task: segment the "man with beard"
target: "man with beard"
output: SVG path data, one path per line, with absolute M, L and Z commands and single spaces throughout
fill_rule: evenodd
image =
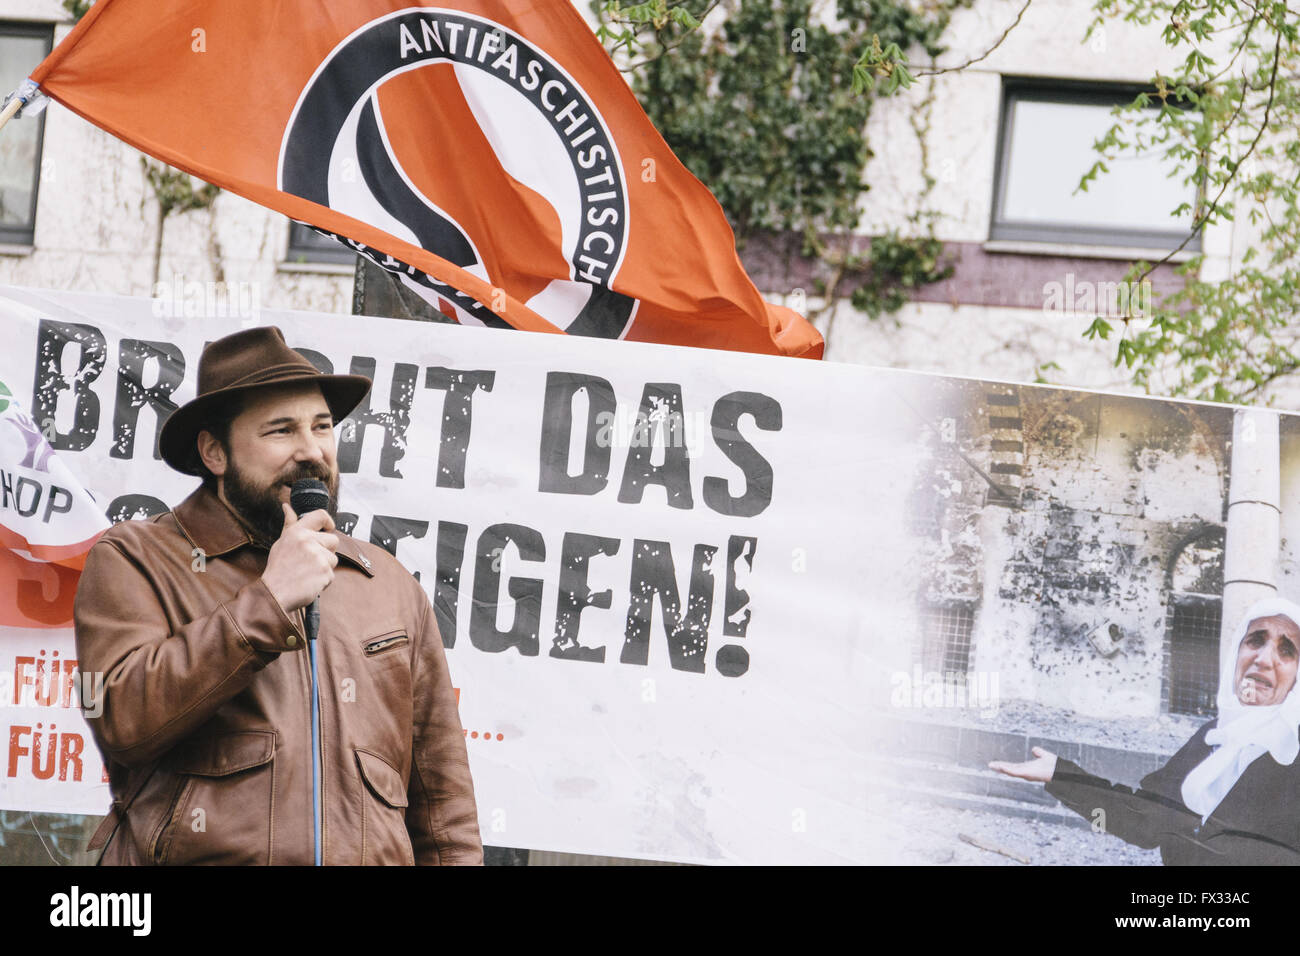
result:
M 338 532 L 334 519 L 338 488 L 334 426 L 363 400 L 371 381 L 361 376 L 321 374 L 272 327 L 238 332 L 210 344 L 199 359 L 198 397 L 171 414 L 160 434 L 159 451 L 170 467 L 204 479 L 199 489 L 165 515 L 115 525 L 90 549 L 73 610 L 80 670 L 104 675 L 102 714 L 88 723 L 109 771 L 112 808 L 88 848 L 105 847 L 101 864 L 480 864 L 482 848 L 462 726 L 434 613 L 420 584 L 386 551 Z M 297 517 L 289 504 L 291 486 L 298 478 L 319 478 L 329 490 L 329 507 Z M 309 642 L 303 612 L 316 599 L 319 604 L 319 637 Z

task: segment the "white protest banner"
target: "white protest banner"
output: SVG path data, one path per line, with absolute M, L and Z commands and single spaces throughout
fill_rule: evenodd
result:
M 878 543 L 863 543 L 860 530 L 899 482 L 886 462 L 916 424 L 897 417 L 898 440 L 879 448 L 836 436 L 834 409 L 871 409 L 873 398 L 859 371 L 812 362 L 567 337 L 563 340 L 395 320 L 267 312 L 242 324 L 274 324 L 317 364 L 374 377 L 369 405 L 339 425 L 340 510 L 357 516 L 350 533 L 386 545 L 424 584 L 436 606 L 466 731 L 485 844 L 699 862 L 850 862 L 869 858 L 862 751 L 866 702 L 854 674 L 857 640 L 871 600 L 862 587 L 891 562 Z M 148 516 L 182 500 L 196 484 L 153 457 L 160 412 L 191 398 L 202 345 L 242 326 L 236 317 L 186 317 L 171 301 L 63 294 L 0 288 L 0 316 L 7 343 L 0 375 L 16 396 L 30 396 L 36 420 L 52 419 L 51 444 L 114 520 Z M 10 805 L 52 810 L 55 803 L 10 748 L 6 796 Z M 84 781 L 83 813 L 107 810 L 100 783 Z M 76 656 L 66 637 L 44 649 Z M 6 647 L 3 660 L 30 654 L 27 647 Z
M 667 346 L 528 335 L 421 322 L 284 312 L 238 315 L 187 295 L 151 301 L 0 288 L 1 379 L 43 431 L 55 456 L 113 522 L 151 516 L 181 501 L 196 485 L 154 457 L 160 419 L 192 396 L 203 343 L 252 324 L 275 325 L 322 370 L 372 376 L 370 398 L 337 428 L 343 530 L 392 551 L 427 589 L 437 614 L 465 729 L 485 845 L 699 863 L 1030 862 L 1151 862 L 1183 859 L 1195 836 L 1176 831 L 1155 850 L 1123 843 L 1123 806 L 1100 828 L 1085 797 L 989 767 L 990 761 L 1019 764 L 1038 746 L 1135 787 L 1214 718 L 1221 639 L 1260 592 L 1293 593 L 1300 578 L 1300 510 L 1300 434 L 1294 415 Z M 0 807 L 104 813 L 107 803 L 97 761 L 84 752 L 81 779 L 45 777 L 64 751 L 27 735 L 55 706 L 52 661 L 76 657 L 69 631 L 52 628 L 19 637 L 0 633 L 3 764 Z M 1267 821 L 1241 820 L 1265 834 L 1233 860 L 1255 861 L 1251 847 L 1290 845 Z M 13 528 L 13 510 L 45 514 L 0 486 L 0 523 Z M 11 708 L 17 692 L 39 676 L 42 712 Z M 89 740 L 84 721 L 71 706 L 57 710 L 57 730 Z M 23 454 L 0 424 L 0 468 Z M 1158 778 L 1174 802 L 1183 770 Z M 41 599 L 67 599 L 52 579 Z

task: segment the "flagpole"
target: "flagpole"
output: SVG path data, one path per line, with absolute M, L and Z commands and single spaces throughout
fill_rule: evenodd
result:
M 38 84 L 28 78 L 23 81 L 8 97 L 0 114 L 0 130 L 15 115 L 23 108 L 37 99 L 43 96 Z M 41 108 L 33 108 L 33 114 L 41 112 Z M 43 108 L 44 103 L 38 105 Z
M 6 123 L 13 117 L 24 104 L 23 100 L 16 96 L 4 107 L 0 115 L 0 128 L 3 128 Z

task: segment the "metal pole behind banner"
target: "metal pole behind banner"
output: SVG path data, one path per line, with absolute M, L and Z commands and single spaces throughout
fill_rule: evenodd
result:
M 363 256 L 358 256 L 354 280 L 352 311 L 353 315 L 362 315 L 442 322 L 451 321 L 448 317 L 435 309 L 408 288 L 394 275 L 381 268 Z

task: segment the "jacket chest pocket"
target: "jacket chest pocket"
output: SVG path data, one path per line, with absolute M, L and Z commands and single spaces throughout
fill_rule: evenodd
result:
M 393 629 L 368 637 L 361 642 L 363 656 L 369 660 L 376 660 L 383 658 L 404 657 L 409 651 L 410 643 L 408 635 L 404 629 Z
M 404 737 L 409 740 L 412 702 L 412 641 L 406 629 L 389 624 L 378 628 L 355 645 L 358 651 L 345 678 L 352 678 L 340 685 L 343 689 L 340 699 L 346 704 L 341 710 L 354 731 L 350 736 L 353 743 L 388 753 Z
M 178 786 L 170 809 L 151 844 L 151 858 L 157 864 L 190 864 L 265 865 L 271 863 L 275 798 L 275 731 L 250 731 L 227 734 L 197 741 L 165 759 L 167 769 L 177 774 Z

